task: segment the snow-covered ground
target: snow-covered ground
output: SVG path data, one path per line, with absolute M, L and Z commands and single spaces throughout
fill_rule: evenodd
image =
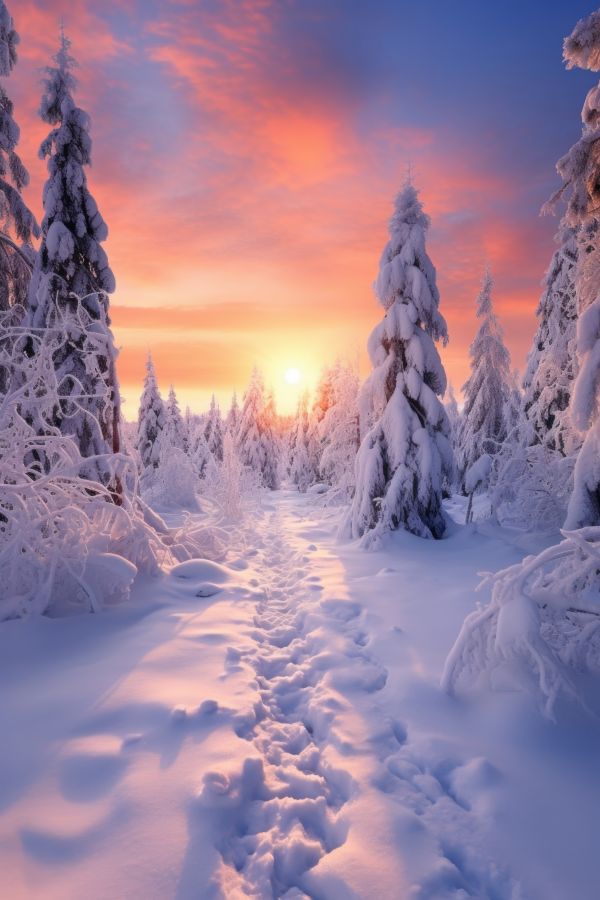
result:
M 438 687 L 444 660 L 476 596 L 477 572 L 516 562 L 525 551 L 493 529 L 456 526 L 444 541 L 425 541 L 405 533 L 392 534 L 384 550 L 369 553 L 335 541 L 339 513 L 322 507 L 319 497 L 282 491 L 267 495 L 251 523 L 239 527 L 224 564 L 191 561 L 156 580 L 138 580 L 132 603 L 97 616 L 6 622 L 0 626 L 0 897 L 54 900 L 275 897 L 298 898 L 469 898 L 553 900 L 597 900 L 600 881 L 600 856 L 597 852 L 600 727 L 587 711 L 559 706 L 557 725 L 543 719 L 525 693 L 493 693 L 456 700 Z

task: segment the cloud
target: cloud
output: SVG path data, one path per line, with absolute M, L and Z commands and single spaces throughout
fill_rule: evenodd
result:
M 8 85 L 22 129 L 21 151 L 33 177 L 28 196 L 38 212 L 45 169 L 35 155 L 47 127 L 34 116 L 39 100 L 39 70 L 54 50 L 59 17 L 63 15 L 79 64 L 78 102 L 91 113 L 94 163 L 88 179 L 111 230 L 107 248 L 118 283 L 113 316 L 122 351 L 119 370 L 129 392 L 140 387 L 146 348 L 154 348 L 162 376 L 204 397 L 209 389 L 241 389 L 257 355 L 267 367 L 307 346 L 315 349 L 308 363 L 314 368 L 337 353 L 365 346 L 368 331 L 381 314 L 371 290 L 395 194 L 410 164 L 432 224 L 429 246 L 437 271 L 452 342 L 444 354 L 452 381 L 460 386 L 468 371 L 468 348 L 475 326 L 473 311 L 482 268 L 489 260 L 496 279 L 496 298 L 516 364 L 521 366 L 533 328 L 540 279 L 552 251 L 551 224 L 537 221 L 537 195 L 530 193 L 531 173 L 497 163 L 502 136 L 493 131 L 464 130 L 469 110 L 460 108 L 461 127 L 454 127 L 443 94 L 437 97 L 423 66 L 408 83 L 396 78 L 397 45 L 383 34 L 378 58 L 371 42 L 377 26 L 360 3 L 351 14 L 345 4 L 283 3 L 267 0 L 149 0 L 143 4 L 111 0 L 99 6 L 88 0 L 50 0 L 44 4 L 23 0 L 14 13 L 22 38 L 20 62 Z M 421 105 L 416 116 L 413 93 L 422 86 Z M 386 16 L 394 18 L 393 5 L 384 4 Z

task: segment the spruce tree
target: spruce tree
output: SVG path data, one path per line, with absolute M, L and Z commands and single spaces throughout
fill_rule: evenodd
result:
M 241 462 L 258 476 L 263 486 L 273 489 L 279 487 L 278 460 L 280 452 L 276 432 L 276 415 L 272 395 L 265 399 L 264 379 L 256 366 L 253 371 L 248 389 L 244 397 L 237 438 L 237 448 Z
M 115 282 L 101 243 L 107 238 L 107 227 L 88 188 L 85 169 L 91 162 L 90 120 L 86 113 L 75 105 L 73 94 L 76 83 L 73 74 L 74 61 L 69 52 L 70 42 L 62 32 L 59 50 L 54 58 L 55 66 L 46 68 L 40 112 L 42 119 L 54 127 L 40 147 L 40 156 L 48 160 L 48 177 L 43 194 L 44 212 L 41 244 L 36 257 L 29 289 L 26 326 L 33 329 L 50 329 L 64 333 L 63 345 L 53 358 L 62 391 L 62 399 L 53 423 L 65 434 L 73 437 L 84 458 L 120 450 L 120 400 L 115 368 L 116 352 L 110 328 L 108 294 L 114 290 Z M 91 463 L 90 477 L 104 477 L 101 463 Z
M 523 381 L 525 414 L 531 425 L 531 443 L 539 443 L 566 456 L 578 449 L 581 439 L 571 423 L 569 407 L 573 385 L 577 373 L 576 338 L 577 308 L 575 278 L 577 266 L 577 230 L 563 223 L 557 236 L 558 245 L 544 280 L 544 288 L 537 311 L 539 323 L 528 358 L 526 373 Z
M 314 473 L 309 458 L 309 430 L 308 393 L 304 392 L 299 401 L 290 439 L 289 456 L 289 478 L 301 493 L 305 493 L 313 482 Z
M 234 391 L 232 398 L 231 405 L 226 418 L 225 424 L 227 432 L 233 437 L 235 442 L 240 419 L 240 411 L 236 392 Z
M 565 527 L 571 529 L 600 524 L 600 419 L 598 411 L 600 384 L 600 255 L 598 240 L 600 208 L 600 82 L 588 92 L 582 111 L 583 128 L 581 137 L 557 164 L 557 170 L 563 181 L 562 187 L 551 199 L 548 206 L 553 209 L 560 198 L 566 199 L 565 223 L 577 231 L 578 253 L 575 281 L 578 314 L 577 345 L 579 369 L 571 399 L 570 412 L 573 425 L 586 436 L 576 462 L 573 487 Z M 580 20 L 564 43 L 564 58 L 568 68 L 578 67 L 600 72 L 600 9 L 584 19 Z
M 163 442 L 164 452 L 168 454 L 169 448 L 175 448 L 183 451 L 185 447 L 185 427 L 174 387 L 171 384 L 165 410 L 165 423 L 163 433 Z
M 139 454 L 143 468 L 157 468 L 160 460 L 160 437 L 165 426 L 165 406 L 159 391 L 152 358 L 149 352 L 146 367 L 146 374 L 139 409 L 137 431 L 135 446 Z
M 462 488 L 465 488 L 464 481 L 466 473 L 477 460 L 485 454 L 492 456 L 498 451 L 507 434 L 506 415 L 510 392 L 510 357 L 503 340 L 502 329 L 493 311 L 492 294 L 493 281 L 490 272 L 486 270 L 477 302 L 477 318 L 481 321 L 478 330 L 470 349 L 471 375 L 463 387 L 464 403 L 459 441 L 458 465 Z
M 213 393 L 209 411 L 206 417 L 204 434 L 209 449 L 218 462 L 222 462 L 223 458 L 223 423 L 219 407 Z
M 30 273 L 33 257 L 32 239 L 39 236 L 39 229 L 34 217 L 22 196 L 22 192 L 29 182 L 29 175 L 16 150 L 21 133 L 13 115 L 13 104 L 4 87 L 0 83 L 0 310 L 5 310 L 17 304 L 26 306 Z M 17 49 L 19 37 L 14 27 L 14 23 L 6 4 L 0 0 L 0 76 L 9 78 L 17 61 Z
M 277 490 L 280 485 L 279 467 L 282 454 L 282 448 L 278 432 L 278 418 L 273 390 L 269 389 L 267 393 L 265 405 L 263 413 L 261 441 L 263 449 L 262 453 L 264 461 L 262 473 L 263 485 L 272 490 Z
M 359 380 L 357 368 L 339 359 L 333 369 L 332 391 L 331 402 L 322 419 L 320 429 L 322 448 L 319 470 L 321 478 L 336 490 L 341 497 L 350 498 L 354 490 L 354 464 L 360 444 L 360 436 L 358 402 Z
M 398 195 L 389 227 L 390 239 L 383 252 L 374 291 L 386 313 L 369 338 L 368 348 L 373 368 L 365 387 L 371 426 L 363 438 L 356 461 L 356 490 L 345 530 L 354 537 L 365 536 L 369 543 L 391 529 L 402 528 L 424 538 L 440 538 L 446 529 L 442 506 L 442 480 L 452 466 L 448 419 L 440 398 L 446 390 L 446 377 L 435 343 L 447 339 L 446 323 L 439 311 L 439 298 L 434 267 L 426 251 L 425 242 L 429 224 L 413 184 L 407 183 Z

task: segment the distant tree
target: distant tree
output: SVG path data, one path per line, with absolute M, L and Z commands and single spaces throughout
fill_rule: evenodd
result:
M 147 358 L 146 371 L 138 416 L 137 434 L 135 444 L 140 457 L 143 468 L 158 468 L 160 455 L 160 437 L 165 426 L 166 415 L 165 406 L 159 391 L 151 354 L 149 353 Z
M 448 383 L 447 398 L 444 404 L 450 428 L 450 440 L 453 453 L 454 463 L 451 474 L 447 474 L 444 479 L 443 488 L 444 496 L 448 497 L 457 489 L 457 472 L 456 461 L 458 457 L 458 444 L 460 435 L 461 421 L 461 415 L 452 384 Z
M 368 398 L 368 421 L 372 424 L 362 440 L 356 463 L 356 490 L 345 530 L 353 537 L 365 536 L 367 543 L 392 529 L 401 528 L 425 538 L 441 538 L 446 528 L 442 507 L 442 481 L 452 467 L 448 417 L 440 400 L 446 389 L 446 376 L 434 341 L 447 339 L 446 323 L 440 313 L 435 271 L 424 245 L 429 224 L 413 184 L 407 183 L 398 195 L 389 227 L 390 239 L 383 252 L 375 292 L 385 311 L 384 319 L 373 330 L 367 346 L 374 369 L 367 381 L 363 397 Z
M 29 175 L 16 150 L 20 136 L 20 130 L 13 116 L 13 104 L 4 88 L 0 84 L 0 310 L 5 310 L 17 304 L 25 306 L 34 255 L 31 240 L 39 236 L 40 231 L 33 215 L 22 197 L 22 192 L 29 182 Z M 0 0 L 0 76 L 9 77 L 17 61 L 17 49 L 19 37 L 14 27 L 14 23 L 6 4 Z
M 309 428 L 308 393 L 304 392 L 300 398 L 294 422 L 291 430 L 289 452 L 289 471 L 290 479 L 301 493 L 305 493 L 313 482 L 314 472 L 309 459 Z
M 321 441 L 323 448 L 320 461 L 320 474 L 324 481 L 330 484 L 340 496 L 347 500 L 352 496 L 355 487 L 354 474 L 356 456 L 360 445 L 359 411 L 358 406 L 359 382 L 357 367 L 339 360 L 333 370 L 331 402 L 322 419 L 320 429 Z
M 280 462 L 282 455 L 282 447 L 278 432 L 278 418 L 273 390 L 269 390 L 266 397 L 262 425 L 263 466 L 262 475 L 264 485 L 272 490 L 278 489 L 280 482 Z
M 165 423 L 163 431 L 165 452 L 168 452 L 169 448 L 176 448 L 183 451 L 185 447 L 185 428 L 176 394 L 173 386 L 171 384 L 165 411 Z
M 272 489 L 278 487 L 278 458 L 280 449 L 276 440 L 276 419 L 272 400 L 266 401 L 263 376 L 255 366 L 244 399 L 237 436 L 237 448 L 241 462 L 255 473 L 264 486 Z
M 218 462 L 223 461 L 223 438 L 224 428 L 220 410 L 215 397 L 213 393 L 211 400 L 210 408 L 206 417 L 204 433 L 210 451 Z
M 40 111 L 42 119 L 54 127 L 41 146 L 40 155 L 48 160 L 49 176 L 44 189 L 44 210 L 41 245 L 36 257 L 29 289 L 28 307 L 25 325 L 30 329 L 62 328 L 68 337 L 53 358 L 59 380 L 71 382 L 71 396 L 56 409 L 54 424 L 76 441 L 82 456 L 89 457 L 120 450 L 120 400 L 115 368 L 116 351 L 110 330 L 108 294 L 115 289 L 115 281 L 101 244 L 107 237 L 107 228 L 88 189 L 85 168 L 91 161 L 90 121 L 86 113 L 75 105 L 72 93 L 76 83 L 72 72 L 74 61 L 69 53 L 70 43 L 63 32 L 54 67 L 47 68 Z M 93 353 L 85 341 L 82 321 L 90 318 L 97 343 Z M 91 462 L 89 476 L 103 479 L 105 473 L 95 471 L 97 465 Z
M 320 475 L 321 457 L 324 449 L 323 436 L 321 427 L 323 420 L 333 401 L 334 393 L 335 363 L 322 368 L 315 392 L 312 408 L 309 413 L 308 438 L 308 454 L 309 462 L 313 472 L 312 482 L 318 482 Z
M 240 411 L 236 391 L 233 392 L 230 408 L 227 414 L 225 422 L 226 429 L 231 436 L 235 439 L 239 425 L 240 417 Z
M 471 375 L 463 387 L 464 403 L 459 441 L 458 461 L 461 484 L 464 491 L 466 473 L 480 457 L 486 454 L 492 457 L 499 449 L 507 434 L 506 415 L 510 392 L 510 356 L 504 343 L 502 330 L 493 310 L 492 297 L 492 277 L 486 270 L 477 302 L 477 316 L 480 321 L 478 330 L 470 349 Z
M 544 280 L 544 288 L 537 311 L 539 323 L 528 358 L 524 382 L 524 409 L 531 426 L 531 441 L 567 456 L 579 448 L 581 440 L 570 419 L 569 408 L 574 381 L 578 370 L 576 347 L 577 304 L 575 285 L 578 251 L 576 229 L 563 223 L 557 237 L 557 247 Z

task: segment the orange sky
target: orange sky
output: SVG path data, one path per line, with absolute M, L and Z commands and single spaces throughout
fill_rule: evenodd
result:
M 22 1 L 11 8 L 21 37 L 20 61 L 8 86 L 22 131 L 21 153 L 33 176 L 28 198 L 38 213 L 45 171 L 35 152 L 47 128 L 34 115 L 39 98 L 39 70 L 54 50 L 58 19 L 62 13 L 80 65 L 78 101 L 92 116 L 95 161 L 88 180 L 110 229 L 107 251 L 118 282 L 111 309 L 120 352 L 119 371 L 128 416 L 135 415 L 147 349 L 152 350 L 162 388 L 174 383 L 182 404 L 203 409 L 213 389 L 225 406 L 233 389 L 243 392 L 253 363 L 263 366 L 287 413 L 298 392 L 284 385 L 284 371 L 293 365 L 312 383 L 320 367 L 338 354 L 360 355 L 365 372 L 367 333 L 381 314 L 371 291 L 394 197 L 411 161 L 413 177 L 432 222 L 429 250 L 438 271 L 442 307 L 452 339 L 442 354 L 450 378 L 458 389 L 468 374 L 468 346 L 474 331 L 474 303 L 483 267 L 489 261 L 497 282 L 496 299 L 515 364 L 521 370 L 534 328 L 539 283 L 552 253 L 553 223 L 538 220 L 539 205 L 555 182 L 552 163 L 567 137 L 554 134 L 555 147 L 533 128 L 517 137 L 539 166 L 513 164 L 505 126 L 495 128 L 484 106 L 464 110 L 440 76 L 425 69 L 402 81 L 399 73 L 381 74 L 379 57 L 386 52 L 395 66 L 394 46 L 373 50 L 351 44 L 346 54 L 339 30 L 355 28 L 349 9 L 337 3 L 326 14 L 317 2 L 281 4 L 267 0 L 215 0 L 205 5 L 186 0 L 143 3 L 109 0 L 100 6 L 87 0 Z M 578 107 L 574 105 L 567 135 L 576 137 Z M 563 77 L 557 53 L 556 78 Z

